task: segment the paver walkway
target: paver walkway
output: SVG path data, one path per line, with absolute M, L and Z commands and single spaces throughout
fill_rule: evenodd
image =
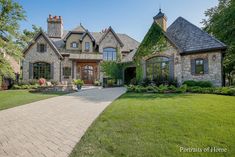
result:
M 20 156 L 27 157 L 41 157 L 39 156 L 48 157 L 65 157 L 69 155 L 75 145 L 80 139 L 86 130 L 102 111 L 115 99 L 125 92 L 126 88 L 111 88 L 107 89 L 92 89 L 75 93 L 69 95 L 52 98 L 17 107 L 1 111 L 0 112 L 0 157 L 16 157 Z

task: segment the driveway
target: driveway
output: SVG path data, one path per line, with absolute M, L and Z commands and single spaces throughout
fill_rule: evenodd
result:
M 1 111 L 0 112 L 0 157 L 10 156 L 13 157 L 19 156 L 28 157 L 53 157 L 51 156 L 60 157 L 65 157 L 69 155 L 75 145 L 80 139 L 91 124 L 106 107 L 115 99 L 124 93 L 127 90 L 124 88 L 109 88 L 105 89 L 92 89 L 75 93 L 69 95 L 61 96 L 44 100 L 21 106 Z

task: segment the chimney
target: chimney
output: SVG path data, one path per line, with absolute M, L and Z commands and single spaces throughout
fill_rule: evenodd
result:
M 166 32 L 167 26 L 167 18 L 164 13 L 161 12 L 161 9 L 159 9 L 159 13 L 155 16 L 153 18 L 156 23 Z
M 61 16 L 57 17 L 59 16 L 54 16 L 53 18 L 50 14 L 47 20 L 48 27 L 47 28 L 47 32 L 49 37 L 52 38 L 62 38 L 63 34 L 63 21 Z

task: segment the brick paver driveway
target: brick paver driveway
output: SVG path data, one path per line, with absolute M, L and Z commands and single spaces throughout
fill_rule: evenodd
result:
M 125 88 L 112 88 L 108 89 L 93 89 L 76 93 L 69 95 L 52 98 L 40 101 L 6 110 L 0 111 L 0 157 L 8 156 L 17 157 L 15 156 L 32 157 L 41 157 L 39 156 L 50 157 L 54 156 L 58 157 L 62 156 L 65 157 L 69 155 L 75 145 L 80 139 L 86 130 L 99 114 L 115 99 L 125 92 Z

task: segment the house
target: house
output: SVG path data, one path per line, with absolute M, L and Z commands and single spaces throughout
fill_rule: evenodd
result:
M 141 56 L 140 68 L 141 66 L 140 74 L 137 73 L 136 75 L 142 76 L 142 79 L 147 78 L 151 79 L 160 78 L 167 79 L 169 78 L 178 80 L 178 84 L 182 84 L 185 80 L 206 81 L 211 81 L 214 86 L 222 86 L 224 81 L 223 72 L 223 68 L 222 63 L 224 55 L 226 49 L 226 45 L 180 16 L 167 28 L 167 18 L 163 12 L 160 9 L 159 12 L 156 16 L 152 17 L 154 21 L 152 27 L 158 27 L 162 30 L 162 34 L 166 42 L 166 47 L 162 50 L 154 49 L 148 54 L 142 57 Z M 155 39 L 147 39 L 152 36 L 155 32 L 149 31 L 140 45 L 139 48 L 135 54 L 130 53 L 127 58 L 123 60 L 124 62 L 133 63 L 133 60 L 136 59 L 144 45 L 147 45 L 153 41 Z M 136 64 L 130 64 L 130 67 L 127 66 L 125 74 L 130 75 L 130 68 L 132 69 L 137 68 Z M 156 42 L 153 48 L 155 47 L 162 46 Z
M 49 15 L 47 22 L 47 33 L 41 32 L 38 33 L 33 40 L 24 51 L 23 70 L 23 79 L 26 80 L 44 78 L 48 80 L 53 80 L 61 82 L 67 82 L 73 79 L 82 79 L 87 84 L 93 84 L 95 80 L 99 80 L 102 82 L 104 76 L 102 74 L 100 65 L 102 61 L 116 61 L 124 59 L 127 55 L 138 48 L 139 42 L 125 34 L 116 33 L 111 27 L 100 32 L 90 32 L 81 24 L 73 30 L 67 31 L 63 30 L 63 21 L 61 16 L 53 16 Z

